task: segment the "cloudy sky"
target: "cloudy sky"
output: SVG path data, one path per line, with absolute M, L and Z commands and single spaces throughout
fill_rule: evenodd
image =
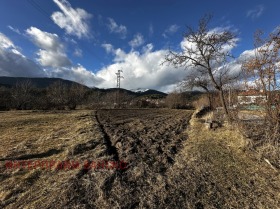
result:
M 273 31 L 280 23 L 280 3 L 274 0 L 258 1 L 245 1 L 237 0 L 233 1 L 217 0 L 210 1 L 166 0 L 56 0 L 1 0 L 0 13 L 0 76 L 58 77 L 84 83 L 89 86 L 94 86 L 102 88 L 109 88 L 116 87 L 116 71 L 122 69 L 123 73 L 122 87 L 127 89 L 146 88 L 156 89 L 167 92 L 172 91 L 188 72 L 184 70 L 161 64 L 168 49 L 179 50 L 184 43 L 183 36 L 187 25 L 196 26 L 199 19 L 206 13 L 212 13 L 214 17 L 211 23 L 212 28 L 231 28 L 238 33 L 238 44 L 232 51 L 236 58 L 248 55 L 253 48 L 253 34 L 258 28 L 267 33 Z M 238 69 L 239 65 L 233 64 L 234 68 Z

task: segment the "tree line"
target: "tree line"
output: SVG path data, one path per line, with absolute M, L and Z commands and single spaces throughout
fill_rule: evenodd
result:
M 29 79 L 17 82 L 14 86 L 10 88 L 2 86 L 0 88 L 0 110 L 7 110 L 14 109 L 19 110 L 42 109 L 40 110 L 57 109 L 76 109 L 77 105 L 83 102 L 87 91 L 85 87 L 81 85 L 77 84 L 73 84 L 70 86 L 60 81 L 55 82 L 47 88 L 37 88 Z
M 158 95 L 157 94 L 153 95 L 138 96 L 123 89 L 115 89 L 108 91 L 97 89 L 91 89 L 77 83 L 70 84 L 66 84 L 61 81 L 57 81 L 46 88 L 38 88 L 29 80 L 27 79 L 22 81 L 18 81 L 14 86 L 10 88 L 2 86 L 0 88 L 0 110 L 66 110 L 64 109 L 74 110 L 78 107 L 92 109 L 109 108 L 165 108 L 188 109 L 192 108 L 192 102 L 193 96 L 185 93 L 172 93 L 166 96 Z

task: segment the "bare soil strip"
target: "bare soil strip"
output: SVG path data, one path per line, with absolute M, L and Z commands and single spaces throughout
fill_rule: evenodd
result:
M 116 161 L 119 161 L 119 158 L 117 150 L 115 146 L 113 146 L 110 138 L 105 129 L 103 124 L 100 122 L 99 115 L 98 116 L 97 111 L 95 111 L 95 119 L 99 125 L 101 131 L 107 147 L 108 153 L 109 155 L 113 155 L 113 159 Z

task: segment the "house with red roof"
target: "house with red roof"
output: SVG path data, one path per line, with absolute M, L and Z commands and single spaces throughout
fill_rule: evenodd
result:
M 237 97 L 238 101 L 238 103 L 242 105 L 243 104 L 258 104 L 266 102 L 266 97 L 264 93 L 264 92 L 256 90 L 257 89 L 250 89 L 246 91 L 244 91 L 239 93 Z

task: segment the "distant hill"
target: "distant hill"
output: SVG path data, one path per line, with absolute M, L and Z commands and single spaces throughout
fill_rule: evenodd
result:
M 158 97 L 163 98 L 167 96 L 167 94 L 156 90 L 148 89 L 144 91 L 135 91 L 124 89 L 121 88 L 121 89 L 116 88 L 102 89 L 95 88 L 94 90 L 96 91 L 100 91 L 104 93 L 114 92 L 119 90 L 124 93 L 128 93 L 126 94 L 139 97 L 142 96 L 154 96 L 156 95 Z
M 156 90 L 150 89 L 145 89 L 137 88 L 139 89 L 135 89 L 129 90 L 136 93 L 137 94 L 142 96 L 147 95 L 160 95 L 165 97 L 166 95 L 167 97 L 167 94 Z
M 130 91 L 138 93 L 140 92 L 144 92 L 150 90 L 148 89 L 136 88 L 138 89 L 131 89 Z
M 34 86 L 35 86 L 38 88 L 46 88 L 58 81 L 60 81 L 65 84 L 69 86 L 73 84 L 83 85 L 76 82 L 63 79 L 59 78 L 40 78 L 22 77 L 12 77 L 0 76 L 0 86 L 11 87 L 15 86 L 17 82 L 22 82 L 28 80 L 30 80 Z
M 168 95 L 167 94 L 156 90 L 148 89 L 150 90 L 147 90 L 143 92 L 139 92 L 139 93 L 141 96 L 150 95 L 160 95 L 164 97 Z
M 60 81 L 65 84 L 69 86 L 73 84 L 77 84 L 76 82 L 63 79 L 59 78 L 41 78 L 21 77 L 12 77 L 0 76 L 0 86 L 4 86 L 10 88 L 14 86 L 19 82 L 24 82 L 22 81 L 30 80 L 35 87 L 40 88 L 46 88 L 58 81 Z M 130 95 L 138 97 L 143 97 L 160 98 L 164 98 L 168 95 L 167 94 L 156 90 L 148 89 L 141 89 L 131 90 L 114 88 L 102 89 L 98 88 L 94 87 L 96 88 L 92 88 L 92 91 L 99 91 L 106 94 L 107 93 L 114 92 L 119 90 Z M 81 84 L 79 84 L 79 85 L 83 85 Z

